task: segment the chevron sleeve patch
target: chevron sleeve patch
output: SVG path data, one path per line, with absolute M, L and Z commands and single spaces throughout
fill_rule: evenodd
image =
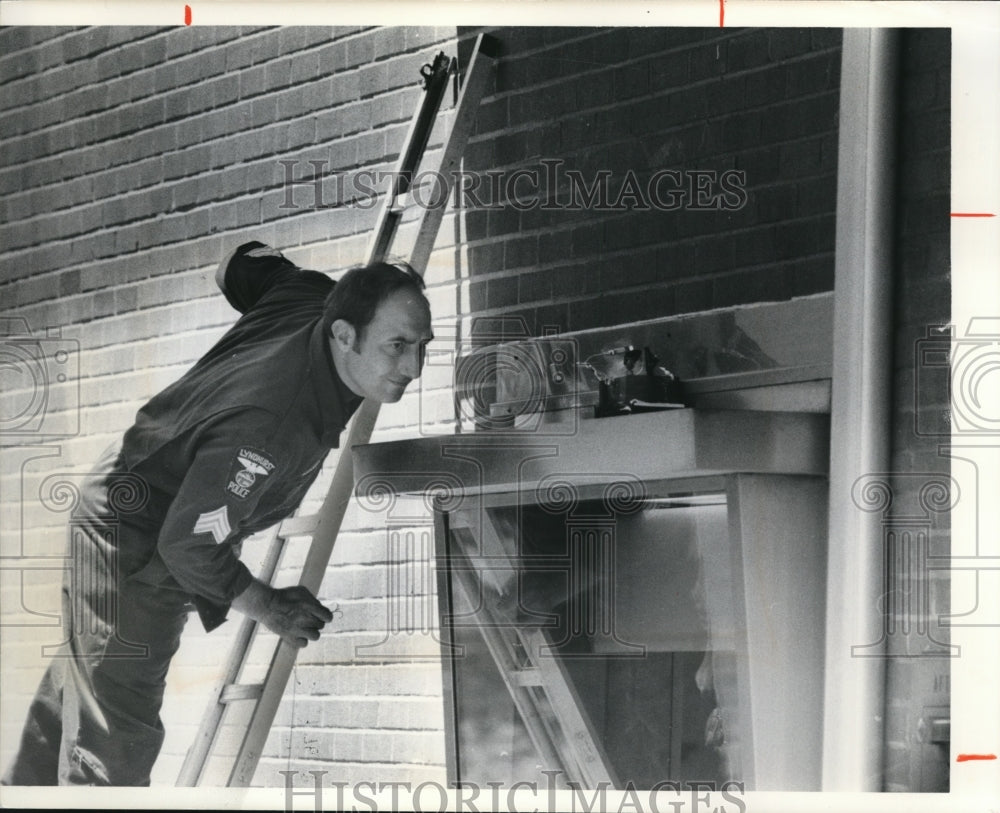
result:
M 231 528 L 228 517 L 228 510 L 226 506 L 222 506 L 213 511 L 200 514 L 194 526 L 194 533 L 211 533 L 216 543 L 222 543 L 231 534 Z

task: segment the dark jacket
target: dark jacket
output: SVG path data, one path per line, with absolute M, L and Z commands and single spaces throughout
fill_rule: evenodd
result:
M 298 506 L 361 399 L 350 391 L 336 374 L 322 320 L 325 299 L 335 283 L 323 274 L 299 269 L 274 250 L 256 241 L 239 246 L 219 267 L 217 282 L 230 303 L 244 315 L 186 375 L 151 399 L 138 413 L 134 425 L 125 433 L 114 469 L 143 479 L 149 496 L 141 510 L 119 516 L 119 554 L 123 575 L 163 587 L 173 587 L 192 595 L 206 630 L 223 623 L 232 599 L 247 587 L 252 577 L 234 548 L 245 537 L 290 515 Z

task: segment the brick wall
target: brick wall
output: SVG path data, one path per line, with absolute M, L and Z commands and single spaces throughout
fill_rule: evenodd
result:
M 337 270 L 361 261 L 377 209 L 338 202 L 337 179 L 363 169 L 391 169 L 420 95 L 418 69 L 444 47 L 454 53 L 454 29 L 264 28 L 10 28 L 0 31 L 0 105 L 6 125 L 0 180 L 0 242 L 4 247 L 0 293 L 9 332 L 41 336 L 50 355 L 47 405 L 36 401 L 30 370 L 4 367 L 3 556 L 57 557 L 27 568 L 23 557 L 3 571 L 2 764 L 11 758 L 26 704 L 45 666 L 39 646 L 58 643 L 58 585 L 63 551 L 67 505 L 43 504 L 38 489 L 50 475 L 85 472 L 102 449 L 129 426 L 137 407 L 194 362 L 236 318 L 213 284 L 214 265 L 231 247 L 250 238 L 270 242 L 304 267 Z M 378 642 L 387 627 L 387 543 L 384 520 L 356 508 L 348 519 L 321 596 L 343 607 L 338 632 L 303 654 L 255 782 L 268 785 L 282 779 L 275 771 L 318 758 L 345 780 L 368 779 L 373 762 L 383 773 L 419 779 L 442 778 L 443 754 L 438 666 L 414 653 L 430 634 L 410 636 L 410 650 L 370 650 L 355 658 L 354 644 Z M 204 697 L 236 624 L 231 622 L 207 639 L 194 620 L 172 670 L 163 714 L 169 734 L 153 781 L 172 784 L 204 708 Z M 425 423 L 450 419 L 450 394 L 432 392 L 439 375 L 404 403 L 383 410 L 378 436 L 404 434 L 418 398 Z M 438 324 L 446 327 L 456 308 L 448 223 L 426 276 Z M 66 345 L 79 372 L 58 384 L 55 352 Z M 323 188 L 286 186 L 286 173 L 297 180 L 319 174 Z M 302 551 L 293 547 L 280 577 L 291 582 Z M 314 510 L 329 480 L 323 475 L 305 508 Z M 300 721 L 288 749 L 292 702 Z M 30 424 L 31 411 L 46 413 L 43 427 Z M 424 600 L 433 611 L 433 592 L 421 581 Z M 249 543 L 245 558 L 253 565 L 260 552 Z M 25 340 L 7 337 L 5 349 Z
M 467 211 L 469 316 L 498 315 L 522 317 L 534 335 L 546 325 L 575 330 L 750 302 L 786 299 L 832 289 L 840 30 L 618 29 L 503 28 L 492 32 L 504 48 L 495 93 L 485 100 L 466 159 L 466 170 L 505 172 L 503 195 L 518 204 Z M 724 194 L 722 173 L 743 172 L 729 181 L 746 192 Z M 474 195 L 494 204 L 486 181 Z M 585 202 L 584 186 L 595 192 L 590 206 Z M 606 183 L 605 206 L 600 201 L 600 183 Z M 686 173 L 678 176 L 655 175 L 659 171 Z M 538 173 L 537 184 L 522 172 Z
M 832 289 L 840 34 L 833 30 L 501 29 L 492 32 L 505 47 L 495 94 L 485 101 L 466 167 L 538 171 L 538 193 L 522 184 L 522 212 L 508 207 L 468 212 L 470 318 L 519 316 L 535 336 L 547 326 L 576 330 L 756 301 L 778 300 Z M 917 403 L 930 423 L 947 410 L 947 388 L 915 369 L 915 350 L 930 326 L 949 321 L 950 42 L 947 31 L 904 31 L 900 107 L 892 447 L 894 503 L 886 517 L 886 529 L 895 534 L 888 588 L 895 597 L 887 623 L 896 624 L 888 645 L 895 656 L 948 636 L 936 621 L 949 608 L 947 571 L 917 572 L 915 584 L 904 583 L 914 573 L 902 550 L 924 544 L 931 555 L 948 555 L 948 512 L 929 512 L 927 528 L 897 527 L 898 518 L 919 504 L 921 488 L 950 467 L 938 453 L 939 438 L 919 437 L 915 431 Z M 947 788 L 947 748 L 920 741 L 919 721 L 928 709 L 947 710 L 950 701 L 948 659 L 896 659 L 889 661 L 886 718 L 886 791 L 939 791 Z M 735 210 L 614 210 L 614 206 L 567 207 L 573 192 L 566 176 L 549 184 L 544 161 L 562 161 L 561 170 L 579 170 L 589 184 L 604 170 L 612 202 L 632 171 L 643 185 L 658 169 L 746 172 L 746 204 Z M 929 604 L 917 605 L 917 590 L 925 591 Z
M 946 716 L 950 697 L 950 661 L 945 654 L 950 631 L 938 623 L 939 616 L 950 611 L 950 583 L 948 570 L 926 570 L 923 557 L 950 555 L 950 523 L 947 506 L 957 493 L 936 502 L 937 493 L 920 491 L 948 478 L 951 461 L 938 453 L 940 444 L 948 442 L 948 389 L 938 370 L 920 365 L 917 354 L 931 327 L 950 322 L 950 31 L 929 29 L 902 31 L 899 125 L 899 159 L 896 237 L 892 463 L 893 502 L 884 519 L 896 537 L 890 550 L 894 565 L 889 586 L 895 599 L 889 609 L 895 627 L 890 630 L 887 681 L 885 790 L 895 791 L 944 791 L 948 789 L 949 746 L 927 742 L 920 725 L 921 717 Z M 928 428 L 945 427 L 946 436 L 927 435 Z M 921 517 L 916 528 L 911 518 Z
M 5 316 L 22 319 L 51 352 L 67 347 L 80 373 L 47 387 L 44 425 L 6 435 L 2 475 L 3 556 L 61 556 L 65 513 L 38 495 L 47 476 L 80 472 L 129 422 L 142 402 L 189 366 L 234 319 L 211 281 L 215 263 L 233 244 L 252 237 L 272 243 L 307 268 L 338 269 L 361 260 L 375 209 L 339 204 L 343 172 L 391 168 L 416 100 L 415 70 L 442 47 L 468 54 L 475 29 L 37 29 L 0 30 L 0 103 L 8 136 L 0 169 L 0 237 L 5 249 L 0 287 Z M 832 289 L 840 34 L 837 30 L 579 29 L 493 29 L 503 51 L 495 86 L 484 101 L 463 168 L 473 178 L 492 170 L 502 181 L 497 197 L 486 181 L 466 196 L 461 219 L 446 218 L 427 276 L 439 334 L 470 331 L 478 316 L 520 316 L 531 334 L 549 325 L 568 331 Z M 281 784 L 280 770 L 321 768 L 344 781 L 442 779 L 444 758 L 427 515 L 422 505 L 352 506 L 320 597 L 341 606 L 338 630 L 301 654 L 255 782 Z M 921 30 L 904 34 L 893 470 L 945 473 L 934 442 L 913 435 L 914 343 L 930 324 L 947 321 L 948 34 Z M 26 701 L 43 668 L 39 643 L 59 643 L 57 627 L 20 626 L 57 612 L 58 571 L 3 571 L 2 761 L 9 759 Z M 233 623 L 206 638 L 193 622 L 172 670 L 164 712 L 169 736 L 153 780 L 172 784 Z M 897 661 L 890 663 L 888 789 L 919 789 L 921 764 L 911 691 L 943 687 L 940 663 Z M 450 368 L 430 367 L 421 388 L 381 414 L 378 439 L 450 425 Z M 650 179 L 660 170 L 682 173 L 680 185 L 704 183 L 702 198 L 661 185 L 666 201 L 641 209 Z M 406 635 L 388 595 L 390 578 L 419 598 L 421 617 L 408 622 L 423 635 Z M 35 405 L 27 377 L 4 378 L 4 421 Z M 745 195 L 723 192 L 709 174 L 734 170 Z M 947 518 L 935 517 L 930 547 L 947 548 Z M 304 550 L 292 547 L 280 577 L 291 582 Z M 325 473 L 305 508 L 314 509 L 329 479 Z M 590 189 L 597 196 L 591 206 L 566 204 Z M 935 603 L 948 593 L 944 582 L 934 582 Z M 261 550 L 249 543 L 245 556 L 252 564 Z M 319 183 L 289 187 L 287 176 Z M 561 161 L 553 184 L 545 173 Z M 502 188 L 521 169 L 517 187 Z

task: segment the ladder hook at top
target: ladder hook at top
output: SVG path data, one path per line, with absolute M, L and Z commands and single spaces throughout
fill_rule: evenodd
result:
M 427 63 L 422 66 L 419 71 L 422 78 L 421 87 L 426 90 L 434 76 L 440 73 L 451 73 L 457 71 L 457 60 L 446 56 L 442 51 L 435 58 L 433 63 Z

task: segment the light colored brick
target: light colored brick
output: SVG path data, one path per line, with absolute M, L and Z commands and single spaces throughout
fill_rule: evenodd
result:
M 279 157 L 328 156 L 331 173 L 360 166 L 391 167 L 418 95 L 416 70 L 440 47 L 452 48 L 454 27 L 401 29 L 261 30 L 179 28 L 162 32 L 99 28 L 80 32 L 7 34 L 20 50 L 1 58 L 0 105 L 14 105 L 17 133 L 6 146 L 10 168 L 0 171 L 5 249 L 24 247 L 5 257 L 2 297 L 41 326 L 62 324 L 92 352 L 80 357 L 84 434 L 63 444 L 63 461 L 34 465 L 27 480 L 34 488 L 59 465 L 86 465 L 128 423 L 143 400 L 174 378 L 232 323 L 236 315 L 213 289 L 211 273 L 225 246 L 253 232 L 316 267 L 340 270 L 362 259 L 376 211 L 284 212 Z M 661 46 L 642 32 L 609 31 L 584 37 L 543 30 L 515 42 L 537 59 L 506 58 L 465 161 L 476 169 L 519 165 L 573 142 L 572 161 L 671 161 L 688 164 L 732 158 L 727 140 L 823 124 L 822 115 L 794 118 L 795 107 L 781 94 L 814 81 L 818 107 L 835 109 L 830 91 L 839 40 L 811 36 L 780 42 L 758 32 L 716 35 L 730 70 L 746 71 L 727 85 L 716 61 L 716 41 Z M 294 719 L 287 693 L 279 724 L 295 728 L 274 731 L 258 777 L 277 786 L 291 748 L 294 766 L 324 765 L 348 780 L 443 778 L 441 677 L 432 634 L 403 636 L 389 655 L 376 646 L 389 619 L 390 601 L 379 595 L 392 567 L 383 518 L 352 503 L 321 593 L 345 605 L 344 626 L 301 654 Z M 639 245 L 651 248 L 684 236 L 692 255 L 723 266 L 727 257 L 712 246 L 710 217 L 641 222 L 560 212 L 563 221 L 529 212 L 505 230 L 503 218 L 483 220 L 480 234 L 472 211 L 457 216 L 461 236 L 482 242 L 454 249 L 456 216 L 448 213 L 427 276 L 435 317 L 476 316 L 472 286 L 455 282 L 498 268 L 514 239 L 538 240 L 539 261 L 516 264 L 527 274 L 553 268 L 547 233 L 565 233 L 573 261 L 614 265 L 622 279 L 636 279 L 627 262 Z M 175 773 L 201 705 L 208 661 L 220 658 L 226 637 L 200 635 L 194 620 L 172 671 L 168 745 L 157 771 Z M 777 138 L 774 198 L 755 200 L 754 217 L 773 217 L 775 227 L 799 215 L 780 212 L 789 172 L 810 172 L 819 186 L 797 183 L 793 191 L 812 207 L 821 204 L 837 135 L 824 125 L 822 131 Z M 385 441 L 452 426 L 451 368 L 427 369 L 419 390 L 383 413 L 375 440 Z M 925 47 L 913 51 L 923 102 L 903 99 L 906 116 L 947 109 L 947 73 Z M 610 308 L 569 311 L 591 328 L 674 283 L 637 281 Z M 699 86 L 638 98 L 641 104 L 622 106 L 610 94 L 645 93 L 640 75 L 659 76 L 668 65 Z M 33 509 L 26 541 L 37 549 L 56 550 L 60 518 Z M 711 104 L 736 88 L 753 96 L 743 117 L 715 127 Z M 774 60 L 788 57 L 778 46 L 792 44 L 803 71 L 776 70 L 760 62 L 751 44 L 759 41 Z M 923 132 L 924 172 L 946 127 L 908 125 L 903 131 Z M 759 290 L 753 269 L 729 266 L 741 297 Z M 928 238 L 902 261 L 917 277 L 949 272 L 919 267 Z M 737 153 L 739 162 L 767 169 L 767 144 Z M 56 580 L 32 588 L 31 604 L 57 596 Z M 324 762 L 306 756 L 316 716 Z M 894 458 L 902 465 L 926 463 L 919 449 L 905 447 Z M 5 691 L 10 657 L 26 658 L 4 630 Z M 902 229 L 920 225 L 921 204 L 910 198 Z M 281 578 L 293 579 L 304 552 L 289 555 Z M 0 723 L 9 743 L 11 701 L 6 691 Z M 597 47 L 619 70 L 606 72 L 593 63 Z M 326 471 L 308 498 L 314 508 L 330 478 Z M 929 196 L 940 176 L 927 176 L 913 190 Z M 411 240 L 416 211 L 409 212 L 399 238 Z M 67 412 L 72 392 L 52 390 Z M 773 99 L 766 95 L 769 75 L 782 90 Z M 726 287 L 706 288 L 710 308 Z M 651 154 L 633 153 L 640 131 Z M 795 223 L 783 245 L 794 254 Z M 20 671 L 37 681 L 40 666 Z M 630 122 L 650 103 L 654 112 Z

